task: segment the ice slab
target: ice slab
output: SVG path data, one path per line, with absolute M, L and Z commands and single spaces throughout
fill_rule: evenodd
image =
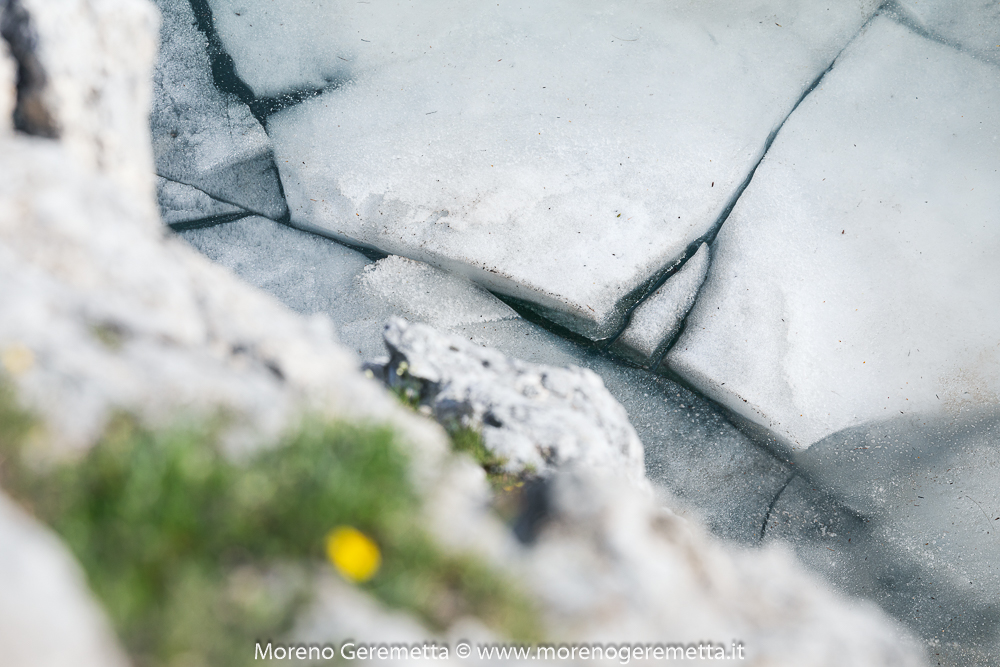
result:
M 163 223 L 173 226 L 183 226 L 213 219 L 231 219 L 235 217 L 250 215 L 250 213 L 239 207 L 213 198 L 204 192 L 192 186 L 159 177 L 156 180 L 157 198 Z
M 670 278 L 632 312 L 628 325 L 612 346 L 616 353 L 643 367 L 647 367 L 657 362 L 668 344 L 680 330 L 683 320 L 694 304 L 699 290 L 707 274 L 710 262 L 710 252 L 707 244 L 703 243 L 691 258 Z
M 254 5 L 218 0 L 212 3 L 219 32 L 240 72 L 257 91 L 291 90 L 337 80 L 326 93 L 269 117 L 268 124 L 294 224 L 445 268 L 494 290 L 533 303 L 554 320 L 596 340 L 618 332 L 623 311 L 657 275 L 714 226 L 759 159 L 771 133 L 875 9 L 876 1 L 829 5 L 793 0 L 759 2 L 650 2 L 546 0 L 532 5 L 458 2 L 316 4 L 292 0 Z M 254 82 L 252 72 L 261 72 L 267 81 Z M 309 46 L 286 49 L 288 41 Z
M 988 62 L 1000 66 L 1000 4 L 995 0 L 896 0 L 897 11 L 904 20 L 909 20 L 917 27 L 935 38 L 954 45 Z
M 1000 467 L 1000 452 L 996 445 L 1000 431 L 1000 418 L 995 414 L 967 414 L 956 420 L 911 415 L 851 429 L 830 436 L 795 458 L 801 474 L 778 498 L 767 526 L 766 539 L 791 541 L 802 559 L 846 592 L 872 599 L 930 643 L 933 655 L 943 658 L 944 664 L 995 664 L 1000 658 L 1000 617 L 995 594 L 1000 588 L 1000 562 L 997 558 L 1000 528 L 1000 491 L 995 474 Z
M 325 313 L 335 322 L 341 340 L 362 358 L 369 359 L 383 355 L 382 330 L 386 320 L 395 315 L 448 330 L 461 325 L 518 317 L 516 313 L 497 298 L 466 280 L 422 263 L 391 256 L 375 262 L 358 251 L 326 238 L 297 230 L 257 216 L 207 228 L 181 231 L 181 236 L 207 256 L 230 269 L 244 280 L 272 294 L 292 309 L 304 314 Z
M 186 0 L 156 0 L 162 14 L 160 54 L 154 74 L 154 103 L 150 121 L 157 174 L 165 178 L 197 187 L 214 198 L 271 218 L 280 218 L 287 213 L 274 163 L 269 139 L 246 105 L 234 95 L 220 92 L 214 85 L 205 36 L 197 29 L 190 3 Z
M 365 268 L 361 277 L 361 285 L 370 297 L 379 302 L 387 304 L 409 320 L 434 323 L 437 327 L 449 329 L 466 324 L 514 319 L 520 317 L 514 310 L 491 294 L 460 277 L 446 273 L 427 264 L 396 256 L 389 256 Z
M 903 413 L 957 414 L 973 406 L 996 406 L 1000 400 L 1000 310 L 1000 224 L 1000 81 L 996 69 L 950 47 L 928 40 L 881 16 L 849 48 L 818 87 L 789 118 L 714 244 L 712 267 L 682 336 L 667 355 L 668 366 L 702 391 L 791 449 L 802 449 L 838 430 Z

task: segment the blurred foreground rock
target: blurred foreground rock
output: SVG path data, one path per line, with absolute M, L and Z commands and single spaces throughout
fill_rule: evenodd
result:
M 50 531 L 40 526 L 0 493 L 0 630 L 0 656 L 5 667 L 126 667 L 128 663 L 101 611 L 88 592 L 84 575 L 68 551 Z

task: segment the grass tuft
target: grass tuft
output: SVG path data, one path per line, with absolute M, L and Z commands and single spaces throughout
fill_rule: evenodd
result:
M 81 460 L 40 469 L 25 463 L 25 443 L 34 421 L 17 407 L 0 377 L 0 485 L 61 535 L 86 570 L 92 589 L 103 602 L 137 667 L 162 667 L 178 661 L 223 667 L 246 664 L 255 640 L 279 639 L 290 629 L 297 612 L 308 602 L 312 578 L 323 568 L 332 529 L 348 525 L 376 544 L 380 558 L 378 570 L 361 587 L 391 606 L 412 611 L 437 630 L 465 615 L 473 615 L 514 639 L 538 639 L 536 617 L 530 604 L 507 579 L 475 557 L 442 552 L 421 528 L 420 502 L 408 479 L 409 462 L 390 429 L 308 420 L 278 445 L 241 464 L 220 455 L 217 425 L 198 423 L 153 432 L 125 414 L 113 419 L 101 440 Z M 470 435 L 461 440 L 478 452 Z

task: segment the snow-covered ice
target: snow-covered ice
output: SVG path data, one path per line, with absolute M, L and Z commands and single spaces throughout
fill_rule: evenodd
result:
M 236 0 L 213 1 L 216 26 L 240 73 L 259 94 L 329 85 L 325 93 L 270 116 L 267 122 L 294 224 L 391 253 L 425 261 L 472 279 L 490 289 L 531 302 L 552 319 L 596 340 L 618 332 L 626 308 L 656 276 L 711 230 L 761 156 L 770 134 L 874 11 L 877 2 L 825 4 L 794 0 L 630 3 L 604 0 L 547 0 L 527 6 L 501 3 L 354 3 L 323 6 L 291 0 L 249 6 Z
M 612 346 L 616 353 L 644 367 L 648 367 L 662 356 L 664 348 L 680 330 L 683 320 L 695 302 L 698 292 L 707 274 L 710 261 L 710 252 L 707 244 L 703 243 L 691 258 L 670 278 L 632 312 L 628 325 Z
M 847 50 L 817 88 L 790 117 L 714 244 L 712 268 L 680 339 L 667 356 L 668 366 L 698 389 L 795 450 L 805 448 L 836 431 L 870 421 L 919 412 L 955 415 L 970 407 L 995 406 L 1000 402 L 1000 262 L 1000 80 L 996 68 L 940 43 L 933 42 L 882 16 Z
M 364 269 L 360 282 L 367 294 L 376 301 L 387 305 L 410 320 L 433 323 L 436 327 L 448 329 L 466 324 L 514 319 L 520 317 L 513 309 L 488 292 L 460 277 L 449 274 L 427 264 L 397 256 L 389 256 Z
M 233 94 L 220 92 L 213 82 L 206 37 L 198 30 L 190 3 L 186 0 L 156 0 L 162 14 L 160 55 L 154 74 L 154 102 L 150 121 L 157 174 L 165 178 L 197 187 L 214 198 L 272 218 L 279 218 L 288 213 L 273 162 L 270 142 L 262 127 L 245 104 Z
M 419 262 L 393 256 L 374 261 L 358 251 L 326 238 L 300 231 L 261 217 L 254 216 L 230 223 L 180 232 L 182 236 L 204 254 L 232 270 L 244 280 L 271 293 L 291 308 L 303 314 L 325 313 L 335 322 L 342 341 L 364 359 L 383 355 L 382 327 L 394 315 L 449 331 L 461 325 L 517 318 L 517 313 L 490 293 L 464 279 Z

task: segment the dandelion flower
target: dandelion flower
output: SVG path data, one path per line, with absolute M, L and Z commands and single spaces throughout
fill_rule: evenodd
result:
M 342 576 L 353 582 L 363 582 L 372 578 L 378 570 L 381 564 L 381 554 L 377 545 L 367 536 L 353 527 L 345 526 L 340 526 L 331 531 L 326 538 L 326 550 L 328 558 Z

